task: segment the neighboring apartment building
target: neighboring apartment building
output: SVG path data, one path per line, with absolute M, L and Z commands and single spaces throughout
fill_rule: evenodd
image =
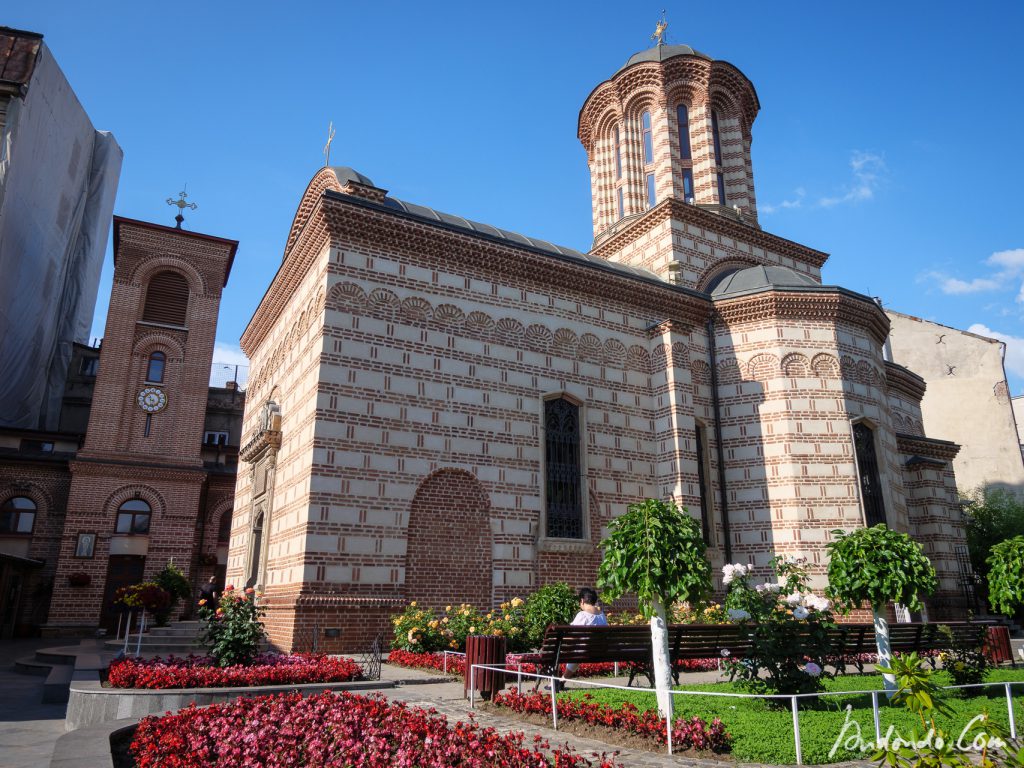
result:
M 111 133 L 96 131 L 40 34 L 0 27 L 0 276 L 0 426 L 49 430 L 57 430 L 65 382 L 74 343 L 88 341 L 123 153 Z
M 887 309 L 891 327 L 890 336 L 893 360 L 910 368 L 923 377 L 927 386 L 921 405 L 923 420 L 928 429 L 957 443 L 962 447 L 954 460 L 958 487 L 962 493 L 999 486 L 1024 493 L 1024 459 L 1021 452 L 1021 443 L 1004 367 L 1005 347 L 1004 342 Z
M 145 222 L 114 218 L 114 279 L 102 347 L 75 346 L 66 381 L 58 432 L 0 427 L 0 637 L 39 630 L 54 635 L 116 628 L 119 609 L 111 602 L 117 588 L 154 576 L 172 557 L 197 586 L 214 574 L 224 581 L 244 398 L 236 385 L 209 387 L 210 370 L 221 291 L 228 277 L 238 242 Z M 71 574 L 86 574 L 88 583 L 80 584 Z
M 883 359 L 890 321 L 873 299 L 820 281 L 827 254 L 766 232 L 758 224 L 750 148 L 759 102 L 753 86 L 739 70 L 681 44 L 639 52 L 588 96 L 577 129 L 591 168 L 594 245 L 586 254 L 397 199 L 351 168 L 324 168 L 313 177 L 298 206 L 280 267 L 240 340 L 252 364 L 228 567 L 229 581 L 264 587 L 272 642 L 282 648 L 348 650 L 364 648 L 407 600 L 491 606 L 555 580 L 593 584 L 608 523 L 645 496 L 672 499 L 702 523 L 712 563 L 751 562 L 763 577 L 773 555 L 806 555 L 816 582 L 823 583 L 831 531 L 884 522 L 921 540 L 941 579 L 930 615 L 962 615 L 955 549 L 963 540 L 952 461 L 958 448 L 921 416 L 921 376 Z

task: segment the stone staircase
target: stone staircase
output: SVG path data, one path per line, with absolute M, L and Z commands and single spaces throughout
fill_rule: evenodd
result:
M 46 648 L 37 650 L 34 655 L 17 659 L 14 664 L 15 672 L 46 677 L 43 687 L 42 703 L 64 703 L 68 701 L 70 684 L 76 680 L 98 680 L 100 671 L 106 668 L 115 654 L 104 649 L 99 639 L 82 640 L 77 646 L 72 645 Z
M 141 643 L 137 633 L 133 633 L 128 637 L 127 650 L 128 655 L 135 655 L 137 647 L 141 656 L 167 655 L 186 656 L 190 654 L 205 655 L 206 651 L 201 641 L 201 621 L 177 621 L 165 627 L 152 627 L 142 634 Z M 125 642 L 123 637 L 120 641 L 112 639 L 105 642 L 105 648 L 116 653 L 124 650 Z

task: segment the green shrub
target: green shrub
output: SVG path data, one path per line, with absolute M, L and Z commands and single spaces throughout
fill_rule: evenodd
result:
M 156 613 L 156 622 L 159 627 L 167 624 L 169 618 L 173 613 L 179 600 L 188 601 L 191 596 L 191 585 L 182 571 L 172 562 L 168 562 L 164 569 L 158 573 L 154 582 L 167 592 L 171 597 L 170 603 L 166 609 Z
M 993 546 L 988 560 L 989 570 L 988 578 L 990 602 L 998 611 L 1006 615 L 1011 615 L 1024 606 L 1024 536 L 1018 536 Z
M 565 582 L 556 582 L 542 587 L 528 597 L 525 604 L 524 619 L 527 647 L 535 648 L 540 646 L 547 626 L 551 624 L 567 624 L 572 621 L 579 609 L 579 598 L 576 592 Z
M 261 595 L 250 588 L 239 591 L 228 585 L 215 605 L 202 600 L 199 605 L 199 613 L 204 625 L 202 636 L 203 641 L 217 665 L 222 667 L 250 663 L 259 653 L 261 643 L 265 637 L 265 631 L 261 620 L 266 613 L 260 602 Z
M 987 658 L 979 646 L 971 646 L 959 641 L 948 626 L 940 624 L 938 631 L 946 639 L 947 649 L 940 654 L 943 667 L 952 677 L 954 685 L 965 685 L 981 683 L 985 678 L 988 666 Z M 973 695 L 973 692 L 964 691 L 963 695 Z

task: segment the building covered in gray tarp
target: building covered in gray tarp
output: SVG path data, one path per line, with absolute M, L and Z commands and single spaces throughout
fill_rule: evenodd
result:
M 73 343 L 88 340 L 123 155 L 112 134 L 96 130 L 40 34 L 0 27 L 0 276 L 0 426 L 56 430 Z

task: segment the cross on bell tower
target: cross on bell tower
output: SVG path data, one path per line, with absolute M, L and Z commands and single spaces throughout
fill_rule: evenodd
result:
M 184 220 L 183 211 L 185 209 L 197 210 L 198 206 L 196 203 L 190 203 L 185 201 L 188 196 L 187 191 L 183 190 L 179 193 L 179 199 L 168 198 L 166 201 L 168 205 L 178 206 L 178 212 L 175 218 L 177 229 L 181 229 Z

